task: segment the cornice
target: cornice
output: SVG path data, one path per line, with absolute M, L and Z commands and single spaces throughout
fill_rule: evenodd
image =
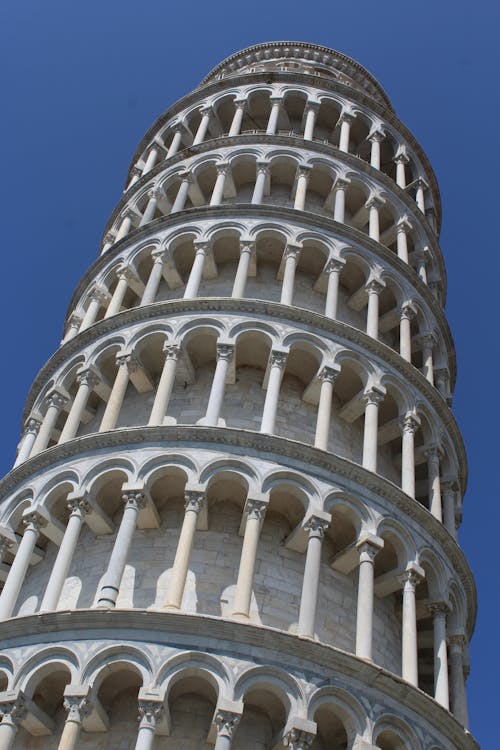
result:
M 474 628 L 477 605 L 476 589 L 470 568 L 463 552 L 445 526 L 434 518 L 430 512 L 389 480 L 364 468 L 355 462 L 291 439 L 241 429 L 176 425 L 172 426 L 145 426 L 117 429 L 107 432 L 85 435 L 47 449 L 14 468 L 0 482 L 0 497 L 4 497 L 32 476 L 61 462 L 72 459 L 76 456 L 127 446 L 158 444 L 164 447 L 170 444 L 178 450 L 180 445 L 207 447 L 220 446 L 226 453 L 228 447 L 247 456 L 266 457 L 279 461 L 282 457 L 303 463 L 307 473 L 313 466 L 316 473 L 323 473 L 327 482 L 336 474 L 356 483 L 390 502 L 426 530 L 441 547 L 448 557 L 453 568 L 459 576 L 468 600 L 467 613 L 467 632 L 470 639 Z
M 415 137 L 394 113 L 377 104 L 371 97 L 364 95 L 356 89 L 320 77 L 314 78 L 306 75 L 295 73 L 275 72 L 271 73 L 265 73 L 244 74 L 224 79 L 198 87 L 185 96 L 178 100 L 161 115 L 148 130 L 141 140 L 132 158 L 127 173 L 127 185 L 130 180 L 130 174 L 138 159 L 157 133 L 169 120 L 198 99 L 225 89 L 254 82 L 258 83 L 281 82 L 294 82 L 302 83 L 314 89 L 338 93 L 354 102 L 364 105 L 392 125 L 403 137 L 415 152 L 425 171 L 433 197 L 436 213 L 436 219 L 439 233 L 441 225 L 441 202 L 439 188 L 434 171 L 427 156 Z

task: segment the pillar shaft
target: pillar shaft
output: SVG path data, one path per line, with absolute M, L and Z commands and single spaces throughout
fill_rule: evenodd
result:
M 104 318 L 107 318 L 120 312 L 125 295 L 128 289 L 128 274 L 125 272 L 121 272 L 118 277 L 118 281 L 114 291 L 110 302 L 105 314 Z
M 450 676 L 451 706 L 453 713 L 457 719 L 464 727 L 468 728 L 468 719 L 467 700 L 465 686 L 463 658 L 463 650 L 465 639 L 463 635 L 453 635 L 449 637 L 450 647 Z
M 402 490 L 411 497 L 415 499 L 415 461 L 414 438 L 415 433 L 419 426 L 419 422 L 414 414 L 407 414 L 401 423 L 402 433 L 402 455 L 401 486 Z
M 53 393 L 48 396 L 46 401 L 47 405 L 47 409 L 31 452 L 31 457 L 38 454 L 46 448 L 52 436 L 52 432 L 55 426 L 60 413 L 63 407 L 67 402 L 67 398 L 57 393 Z
M 30 418 L 23 438 L 22 443 L 14 464 L 15 467 L 27 460 L 30 455 L 38 433 L 41 423 L 38 419 Z
M 248 500 L 245 511 L 247 516 L 235 595 L 233 609 L 233 615 L 241 617 L 248 618 L 250 609 L 252 590 L 258 543 L 261 525 L 266 509 L 266 503 L 260 501 Z
M 377 553 L 383 546 L 383 540 L 374 537 L 369 540 L 361 540 L 357 546 L 360 554 L 358 584 L 357 611 L 356 638 L 356 655 L 368 659 L 372 659 L 373 621 L 374 593 L 374 560 Z
M 206 136 L 211 115 L 211 110 L 207 109 L 202 109 L 201 111 L 202 117 L 192 145 L 194 146 L 198 145 L 203 142 Z
M 263 201 L 265 190 L 268 174 L 268 165 L 257 162 L 257 171 L 255 185 L 252 197 L 251 204 L 261 204 Z
M 304 528 L 308 531 L 308 539 L 302 589 L 299 616 L 298 633 L 303 636 L 314 637 L 320 574 L 322 540 L 325 530 L 328 526 L 328 521 L 313 516 L 306 524 Z
M 243 298 L 245 294 L 245 290 L 250 266 L 251 257 L 254 250 L 254 243 L 242 243 L 240 249 L 240 256 L 234 282 L 232 292 L 232 298 Z
M 234 348 L 232 345 L 224 344 L 217 344 L 217 361 L 206 413 L 205 418 L 205 424 L 215 427 L 218 423 L 219 418 L 225 391 L 225 387 L 229 363 L 232 357 Z
M 154 303 L 162 280 L 164 264 L 164 258 L 163 254 L 158 254 L 153 257 L 153 265 L 141 299 L 141 306 L 142 306 Z
M 181 145 L 182 141 L 182 131 L 179 126 L 174 132 L 174 136 L 173 137 L 167 153 L 167 158 L 174 156 L 178 151 Z
M 99 428 L 99 432 L 111 430 L 115 428 L 121 409 L 129 381 L 129 366 L 133 366 L 131 354 L 117 357 L 118 367 L 114 383 Z
M 321 384 L 317 415 L 315 439 L 314 446 L 323 450 L 328 450 L 331 416 L 333 392 L 333 386 L 339 370 L 329 367 L 325 367 L 319 374 Z
M 280 304 L 290 305 L 293 303 L 293 299 L 295 275 L 298 260 L 300 252 L 299 248 L 288 246 L 285 251 L 285 264 L 282 285 Z
M 328 276 L 326 297 L 325 304 L 325 316 L 333 319 L 337 319 L 338 309 L 339 287 L 340 274 L 344 266 L 343 262 L 331 260 L 327 264 L 325 271 Z
M 89 369 L 77 373 L 77 380 L 79 387 L 61 433 L 58 443 L 61 444 L 75 437 L 77 432 L 89 399 L 94 387 L 98 384 L 99 380 L 97 376 Z
M 411 321 L 415 315 L 415 311 L 411 304 L 406 304 L 402 306 L 400 322 L 400 354 L 402 358 L 411 363 L 412 359 L 411 354 L 412 347 L 411 336 Z
M 420 578 L 413 570 L 407 570 L 402 578 L 403 586 L 402 638 L 402 677 L 406 680 L 418 688 L 418 665 L 417 632 L 415 590 Z
M 309 168 L 299 167 L 297 179 L 297 183 L 294 204 L 294 210 L 304 210 L 305 206 L 309 176 Z
M 368 294 L 367 317 L 366 331 L 367 335 L 375 339 L 378 339 L 379 320 L 379 297 L 384 287 L 382 283 L 374 279 L 367 284 L 365 288 Z
M 40 521 L 32 512 L 24 518 L 25 530 L 12 564 L 0 596 L 0 620 L 11 617 L 13 611 L 20 591 L 30 564 L 31 558 L 39 535 Z
M 170 580 L 166 603 L 166 607 L 181 609 L 182 602 L 196 527 L 199 513 L 205 501 L 204 495 L 198 492 L 186 491 L 185 513 L 178 543 Z
M 373 388 L 364 395 L 365 410 L 364 427 L 363 452 L 363 456 L 362 463 L 363 467 L 373 472 L 377 472 L 377 453 L 378 425 L 378 411 L 379 403 L 383 400 L 384 394 Z
M 230 137 L 234 137 L 240 135 L 245 110 L 246 102 L 242 101 L 235 101 L 235 110 L 228 135 Z
M 174 384 L 178 359 L 180 352 L 180 345 L 176 343 L 167 343 L 164 347 L 166 354 L 165 360 L 161 376 L 158 385 L 149 421 L 149 426 L 162 424 L 166 415 Z
M 430 604 L 429 609 L 433 617 L 434 647 L 434 696 L 436 701 L 445 708 L 449 709 L 448 663 L 446 633 L 446 615 L 448 608 L 444 602 Z
M 281 98 L 277 99 L 273 99 L 271 96 L 271 110 L 266 131 L 266 135 L 272 135 L 276 133 L 277 129 L 279 116 L 282 102 Z
M 281 352 L 271 352 L 269 377 L 268 379 L 266 395 L 263 409 L 263 413 L 260 431 L 264 433 L 274 433 L 278 405 L 280 388 L 282 376 L 286 362 L 286 354 Z
M 171 210 L 171 214 L 175 213 L 184 209 L 188 194 L 191 183 L 191 177 L 192 176 L 188 175 L 183 176 L 175 199 Z
M 194 298 L 198 295 L 199 287 L 201 283 L 205 261 L 208 250 L 208 246 L 204 244 L 196 246 L 195 255 L 191 269 L 191 270 L 184 294 L 184 299 L 190 299 Z

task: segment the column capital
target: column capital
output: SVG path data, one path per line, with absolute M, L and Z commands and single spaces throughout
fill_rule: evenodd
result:
M 447 640 L 451 651 L 453 652 L 462 654 L 465 647 L 467 643 L 467 639 L 463 633 L 453 633 L 449 634 Z
M 397 151 L 396 155 L 392 158 L 393 162 L 406 164 L 409 162 L 409 158 L 406 152 L 406 147 L 404 146 L 400 146 Z
M 416 587 L 425 577 L 425 572 L 416 562 L 412 562 L 407 565 L 406 571 L 399 577 L 399 579 L 405 589 L 409 589 L 414 591 Z
M 161 716 L 164 710 L 164 705 L 162 701 L 139 698 L 138 703 L 138 718 L 140 727 L 148 727 L 154 731 L 157 723 Z
M 302 250 L 302 245 L 298 244 L 299 243 L 287 242 L 284 252 L 284 257 L 286 261 L 290 257 L 295 260 L 299 260 L 298 259 Z
M 421 423 L 420 420 L 416 414 L 409 411 L 400 421 L 401 430 L 403 434 L 414 434 L 419 428 Z
M 369 198 L 364 205 L 365 205 L 366 208 L 374 208 L 379 209 L 385 205 L 385 200 L 379 196 L 375 195 L 373 195 L 369 197 Z
M 115 268 L 114 274 L 116 278 L 120 279 L 124 279 L 128 281 L 132 279 L 136 279 L 137 277 L 134 269 L 128 264 L 122 263 Z
M 204 506 L 206 502 L 206 493 L 202 490 L 186 489 L 184 494 L 185 498 L 185 502 L 184 506 L 186 511 L 193 511 L 199 513 Z
M 233 356 L 235 347 L 233 343 L 221 342 L 217 342 L 216 347 L 217 361 L 222 360 L 230 361 Z
M 408 234 L 413 228 L 413 226 L 406 216 L 404 216 L 397 222 L 396 227 L 396 232 L 401 233 Z
M 353 123 L 356 118 L 356 114 L 353 111 L 349 110 L 343 110 L 338 120 L 337 124 L 341 124 L 345 122 L 351 124 Z
M 411 300 L 403 303 L 401 307 L 401 319 L 413 320 L 417 314 L 417 310 L 413 302 Z
M 428 331 L 419 336 L 415 339 L 420 343 L 422 347 L 427 347 L 433 349 L 437 342 L 437 337 L 435 333 L 431 331 Z
M 247 517 L 247 520 L 253 519 L 255 520 L 262 521 L 269 503 L 264 500 L 260 500 L 251 498 L 247 498 L 245 506 L 244 512 Z
M 297 165 L 297 177 L 302 175 L 304 176 L 308 176 L 313 167 L 309 164 L 303 163 Z
M 320 106 L 320 102 L 316 100 L 309 100 L 309 98 L 306 102 L 305 107 L 305 112 L 310 111 L 318 111 Z
M 444 454 L 442 447 L 438 444 L 432 444 L 424 449 L 424 456 L 428 459 L 429 463 L 434 463 L 438 464 L 441 459 L 443 458 Z
M 318 379 L 322 381 L 322 382 L 326 381 L 332 383 L 334 383 L 341 371 L 340 366 L 333 364 L 328 365 L 324 365 L 321 369 L 318 374 Z
M 346 263 L 343 259 L 337 258 L 330 258 L 327 262 L 324 268 L 324 272 L 328 275 L 332 273 L 340 273 L 344 268 Z
M 245 109 L 247 105 L 247 99 L 245 98 L 236 98 L 232 101 L 236 109 Z
M 92 367 L 90 366 L 83 369 L 77 370 L 76 378 L 78 385 L 85 384 L 92 388 L 98 385 L 101 381 L 101 377 L 99 373 Z
M 245 239 L 240 239 L 240 253 L 247 252 L 254 253 L 255 251 L 256 245 L 255 240 Z
M 180 134 L 184 129 L 183 123 L 179 119 L 172 124 L 170 129 L 175 133 L 179 132 Z
M 370 532 L 366 531 L 361 533 L 356 545 L 360 555 L 360 562 L 364 562 L 366 561 L 373 562 L 378 553 L 384 546 L 384 540 Z
M 153 199 L 160 200 L 164 198 L 164 193 L 162 189 L 158 186 L 154 186 L 147 192 L 147 196 L 149 199 Z
M 366 390 L 363 395 L 362 400 L 365 405 L 372 404 L 378 405 L 384 400 L 386 393 L 386 389 L 382 386 L 378 385 L 374 385 Z
M 338 177 L 335 181 L 333 188 L 335 191 L 340 190 L 346 190 L 350 184 L 351 181 L 349 179 L 341 177 Z
M 292 728 L 283 735 L 283 745 L 291 750 L 307 750 L 312 744 L 315 738 L 315 734 L 308 731 L 295 728 Z
M 172 341 L 166 340 L 163 345 L 163 350 L 165 353 L 166 359 L 170 359 L 177 360 L 181 353 L 181 345 L 179 341 Z
M 226 175 L 231 171 L 231 167 L 230 162 L 226 161 L 220 161 L 215 164 L 217 173 L 219 175 L 224 174 L 222 175 Z
M 109 231 L 103 236 L 103 244 L 113 244 L 115 240 L 115 235 L 113 232 Z M 137 170 L 135 174 L 138 176 L 142 175 L 141 174 L 141 170 Z M 132 173 L 134 173 L 134 170 L 132 170 Z
M 380 295 L 382 291 L 386 288 L 386 284 L 380 279 L 373 278 L 367 282 L 365 286 L 365 291 L 369 294 L 373 293 L 374 294 Z
M 132 220 L 139 218 L 136 212 L 132 207 L 128 206 L 124 208 L 125 209 L 121 212 L 120 217 L 123 219 L 128 218 Z
M 0 692 L 0 713 L 3 714 L 3 721 L 7 715 L 11 724 L 15 724 L 17 726 L 22 722 L 27 715 L 28 711 L 26 697 L 22 691 L 18 690 Z
M 224 736 L 230 739 L 232 739 L 235 732 L 241 719 L 241 714 L 230 710 L 222 709 L 216 709 L 213 720 L 213 724 L 215 725 L 218 736 Z
M 110 300 L 111 296 L 107 290 L 103 287 L 96 284 L 92 288 L 89 294 L 89 297 L 98 301 L 102 305 L 107 304 Z
M 386 137 L 386 132 L 381 128 L 377 127 L 370 131 L 369 135 L 367 136 L 367 140 L 371 142 L 382 142 Z
M 316 515 L 311 515 L 305 522 L 303 527 L 305 531 L 309 531 L 309 539 L 313 537 L 323 539 L 325 531 L 330 527 L 331 517 L 329 519 L 322 516 Z
M 68 394 L 63 393 L 61 389 L 55 388 L 46 395 L 45 399 L 45 403 L 48 408 L 52 406 L 62 409 L 68 404 L 70 399 Z
M 80 494 L 76 492 L 70 492 L 67 497 L 66 504 L 67 508 L 71 511 L 71 514 L 76 513 L 80 514 L 83 516 L 90 512 L 90 506 L 87 493 Z
M 212 106 L 206 104 L 201 107 L 199 111 L 202 116 L 202 117 L 207 116 L 211 116 L 213 113 Z
M 447 602 L 443 601 L 439 601 L 435 602 L 432 602 L 427 605 L 428 612 L 434 617 L 441 615 L 446 616 L 450 611 L 450 606 Z
M 427 190 L 429 186 L 427 182 L 421 177 L 417 177 L 417 178 L 412 184 L 415 188 L 419 188 L 423 190 Z
M 40 417 L 33 415 L 31 415 L 26 421 L 24 428 L 23 434 L 31 433 L 37 435 L 39 431 L 42 421 Z
M 0 559 L 3 559 L 4 555 L 14 546 L 13 540 L 5 536 L 0 535 Z
M 145 489 L 140 487 L 129 486 L 123 485 L 121 491 L 121 497 L 126 507 L 130 507 L 139 511 L 140 510 L 145 507 L 147 500 Z
M 265 160 L 257 160 L 256 165 L 257 174 L 263 174 L 267 175 L 269 170 L 270 162 L 271 161 Z
M 279 95 L 277 94 L 269 97 L 269 101 L 273 104 L 275 104 L 282 103 L 284 98 L 282 94 Z
M 73 311 L 68 318 L 68 327 L 79 328 L 83 320 L 82 316 L 80 315 L 75 311 Z
M 288 355 L 288 352 L 276 350 L 271 350 L 270 355 L 269 361 L 271 367 L 276 366 L 282 369 L 285 367 Z
M 190 170 L 183 170 L 178 173 L 178 177 L 180 178 L 182 182 L 192 183 L 194 182 L 194 178 Z
M 42 516 L 37 509 L 27 509 L 22 516 L 22 523 L 27 531 L 29 527 L 38 532 L 39 532 L 42 527 L 46 526 L 48 522 L 47 519 Z
M 448 494 L 455 494 L 459 489 L 459 484 L 456 478 L 445 477 L 441 480 L 440 484 L 442 492 Z
M 165 264 L 168 253 L 167 249 L 163 248 L 155 251 L 151 253 L 151 257 L 153 261 L 153 264 L 157 264 L 162 266 Z
M 115 356 L 117 367 L 127 367 L 128 371 L 132 373 L 136 371 L 141 368 L 141 365 L 135 354 L 132 352 L 120 352 Z
M 68 713 L 67 721 L 72 721 L 79 724 L 92 712 L 92 706 L 87 696 L 75 695 L 65 695 L 63 702 L 64 707 Z
M 200 253 L 204 255 L 208 254 L 211 248 L 211 244 L 209 240 L 201 239 L 199 240 L 194 240 L 193 245 L 195 249 L 195 253 L 198 254 Z

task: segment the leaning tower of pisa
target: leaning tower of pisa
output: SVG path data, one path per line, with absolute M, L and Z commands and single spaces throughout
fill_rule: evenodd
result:
M 0 713 L 0 750 L 134 750 L 256 749 L 263 750 L 449 750 L 478 748 L 467 728 L 465 681 L 476 608 L 474 581 L 456 538 L 467 471 L 463 443 L 450 407 L 456 371 L 453 341 L 443 312 L 447 278 L 439 245 L 440 201 L 434 174 L 418 142 L 399 120 L 381 86 L 360 64 L 333 50 L 309 43 L 257 44 L 223 61 L 190 93 L 167 110 L 143 138 L 132 161 L 124 191 L 105 228 L 100 254 L 79 282 L 68 309 L 62 342 L 40 371 L 26 399 L 23 433 L 14 467 L 0 483 Z

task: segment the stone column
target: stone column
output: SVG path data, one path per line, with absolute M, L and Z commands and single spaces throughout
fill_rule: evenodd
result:
M 396 226 L 397 252 L 399 258 L 404 262 L 408 264 L 408 248 L 407 235 L 412 228 L 411 224 L 405 219 L 400 220 Z
M 118 419 L 128 385 L 130 373 L 140 366 L 132 353 L 123 353 L 116 356 L 117 367 L 117 371 L 115 379 L 99 428 L 99 432 L 102 432 L 114 429 Z
M 6 619 L 11 617 L 27 572 L 30 564 L 31 559 L 41 528 L 47 522 L 35 511 L 30 511 L 23 515 L 23 524 L 25 529 L 0 596 L 0 620 Z
M 161 716 L 163 709 L 162 704 L 157 701 L 151 701 L 139 699 L 138 703 L 139 719 L 139 727 L 135 746 L 135 750 L 152 750 L 154 741 L 157 724 Z
M 304 140 L 313 140 L 314 136 L 314 131 L 316 120 L 317 114 L 320 106 L 319 102 L 307 102 L 305 109 L 305 115 Z
M 57 555 L 40 607 L 40 612 L 56 610 L 59 599 L 74 556 L 78 540 L 85 516 L 89 510 L 89 506 L 85 497 L 74 496 L 68 499 L 67 506 L 70 510 L 70 514 L 62 542 Z
M 314 741 L 316 735 L 312 732 L 294 727 L 287 732 L 283 737 L 282 744 L 290 750 L 308 750 Z M 315 725 L 311 722 L 303 722 L 306 723 Z
M 370 163 L 373 168 L 380 170 L 380 153 L 381 149 L 380 146 L 381 142 L 385 139 L 385 133 L 381 130 L 373 130 L 369 135 L 367 140 L 371 143 L 371 148 Z
M 193 141 L 192 146 L 196 146 L 203 142 L 205 139 L 208 129 L 209 122 L 212 114 L 212 111 L 210 107 L 205 107 L 200 109 L 201 119 L 198 129 L 196 133 Z
M 429 605 L 429 610 L 433 618 L 434 648 L 434 696 L 436 701 L 449 711 L 448 663 L 446 633 L 446 616 L 449 609 L 448 605 L 444 602 L 434 602 Z
M 184 294 L 184 299 L 191 299 L 197 297 L 200 284 L 202 279 L 204 264 L 210 248 L 209 243 L 202 241 L 194 241 L 195 252 L 195 256 Z
M 308 532 L 308 539 L 300 606 L 298 629 L 298 635 L 312 638 L 314 637 L 320 574 L 322 540 L 325 532 L 329 525 L 329 521 L 322 517 L 312 516 L 304 524 L 304 530 Z
M 67 711 L 67 715 L 57 750 L 75 750 L 78 742 L 83 720 L 91 711 L 91 707 L 87 698 L 82 696 L 65 696 L 64 701 L 64 707 Z
M 162 191 L 157 188 L 152 188 L 148 193 L 148 202 L 145 209 L 139 224 L 140 228 L 153 220 L 158 205 L 158 201 L 163 197 Z
M 349 149 L 350 129 L 355 117 L 354 115 L 350 113 L 344 112 L 339 119 L 339 123 L 341 126 L 339 142 L 339 150 L 348 153 Z
M 404 190 L 406 186 L 406 164 L 410 161 L 406 154 L 404 148 L 400 148 L 397 153 L 393 160 L 396 165 L 396 184 Z
M 378 339 L 379 317 L 379 296 L 385 287 L 384 283 L 377 279 L 373 279 L 366 284 L 365 289 L 368 296 L 366 334 L 374 339 Z
M 338 259 L 330 259 L 325 266 L 325 272 L 328 277 L 324 316 L 335 320 L 337 318 L 339 291 L 339 284 L 340 274 L 345 265 L 345 261 Z
M 78 372 L 76 378 L 79 387 L 76 395 L 74 399 L 59 439 L 58 444 L 61 444 L 75 437 L 77 432 L 85 409 L 86 409 L 89 398 L 94 388 L 100 381 L 98 374 L 90 367 Z
M 284 254 L 285 262 L 280 303 L 286 305 L 292 305 L 293 301 L 294 286 L 295 274 L 297 265 L 301 250 L 301 246 L 292 243 L 288 243 Z
M 432 333 L 428 333 L 421 336 L 423 364 L 423 373 L 429 383 L 434 384 L 433 350 L 436 342 L 434 335 Z
M 271 351 L 269 375 L 261 425 L 260 432 L 273 434 L 274 433 L 281 382 L 286 363 L 287 353 L 279 351 Z
M 181 181 L 178 191 L 171 210 L 171 214 L 181 211 L 184 209 L 190 187 L 193 181 L 191 173 L 187 171 L 183 171 L 179 173 Z
M 416 182 L 416 201 L 417 205 L 421 212 L 425 215 L 425 189 L 428 187 L 424 180 L 419 177 Z
M 190 559 L 199 513 L 206 502 L 206 498 L 203 492 L 195 490 L 186 490 L 185 495 L 185 512 L 182 526 L 179 538 L 174 562 L 171 574 L 165 608 L 179 609 L 181 608 Z
M 374 386 L 365 392 L 363 399 L 365 405 L 364 424 L 363 454 L 362 463 L 363 467 L 373 472 L 377 472 L 378 418 L 378 408 L 385 396 L 385 391 L 379 386 Z
M 56 391 L 49 393 L 46 399 L 47 409 L 31 452 L 30 457 L 34 456 L 46 449 L 52 436 L 52 432 L 55 426 L 60 413 L 69 401 L 68 397 Z
M 431 513 L 439 522 L 443 523 L 443 515 L 441 491 L 440 480 L 440 459 L 443 454 L 438 446 L 431 446 L 424 452 L 427 459 L 428 473 L 428 487 L 429 509 Z
M 245 291 L 252 254 L 255 252 L 255 243 L 252 241 L 240 240 L 240 256 L 234 282 L 232 292 L 232 298 L 243 298 L 245 294 Z
M 0 725 L 0 750 L 11 750 L 15 739 L 19 724 L 23 721 L 27 714 L 26 702 L 23 694 L 19 691 L 13 699 L 5 702 L 0 703 L 0 711 L 2 714 L 2 719 Z
M 227 162 L 219 162 L 216 164 L 217 176 L 210 201 L 210 206 L 216 206 L 222 204 L 225 183 L 227 175 L 230 169 L 230 164 Z
M 246 522 L 238 575 L 233 608 L 233 616 L 247 619 L 249 615 L 258 542 L 261 528 L 267 506 L 266 501 L 248 499 L 245 506 Z
M 159 153 L 160 148 L 161 148 L 159 144 L 153 143 L 149 151 L 144 167 L 142 171 L 142 176 L 146 175 L 155 165 L 157 161 Z
M 416 270 L 418 275 L 423 282 L 427 285 L 427 273 L 426 269 L 427 259 L 429 252 L 427 247 L 422 250 L 420 250 L 414 254 L 415 259 L 416 263 Z
M 41 425 L 41 421 L 37 418 L 32 416 L 27 421 L 21 445 L 14 464 L 15 467 L 27 460 L 30 455 Z
M 345 223 L 345 201 L 346 191 L 349 184 L 349 181 L 339 178 L 335 181 L 334 192 L 335 190 L 334 199 L 334 213 L 333 220 L 341 223 Z
M 244 114 L 246 106 L 246 99 L 234 99 L 235 110 L 228 135 L 228 137 L 234 137 L 240 135 Z
M 418 584 L 424 576 L 424 572 L 420 567 L 414 564 L 410 564 L 401 578 L 403 585 L 402 639 L 402 677 L 406 680 L 418 688 L 418 659 L 417 636 L 416 609 L 415 591 Z
M 377 554 L 384 545 L 384 541 L 380 538 L 368 533 L 361 537 L 356 546 L 359 552 L 359 565 L 356 632 L 356 656 L 371 660 L 372 656 L 373 624 L 374 592 L 374 561 Z
M 266 185 L 269 173 L 269 162 L 265 161 L 256 161 L 256 180 L 251 202 L 253 204 L 261 204 L 263 201 Z
M 149 305 L 155 302 L 159 287 L 161 283 L 165 260 L 165 253 L 163 252 L 153 253 L 153 265 L 141 299 L 141 306 Z
M 80 327 L 80 333 L 95 323 L 98 314 L 102 306 L 108 303 L 110 299 L 110 295 L 104 288 L 94 287 L 90 293 L 90 301 Z
M 455 494 L 458 488 L 458 483 L 454 480 L 449 480 L 441 482 L 441 487 L 443 503 L 443 518 L 446 529 L 447 529 L 456 541 L 457 537 L 455 519 Z
M 321 382 L 321 386 L 318 407 L 314 447 L 323 450 L 328 450 L 333 392 L 333 386 L 336 378 L 340 372 L 339 366 L 324 366 L 317 376 Z
M 411 364 L 412 359 L 411 354 L 412 347 L 411 334 L 411 321 L 416 315 L 416 310 L 411 302 L 406 302 L 401 306 L 400 329 L 400 356 Z
M 168 149 L 166 159 L 170 158 L 178 152 L 182 142 L 182 126 L 179 122 L 173 127 L 174 133 L 173 138 L 170 145 Z
M 414 436 L 420 425 L 419 419 L 412 413 L 407 413 L 401 422 L 402 438 L 402 456 L 401 479 L 401 490 L 411 497 L 415 499 L 415 461 Z
M 217 361 L 206 413 L 204 423 L 209 426 L 217 426 L 224 396 L 228 368 L 234 352 L 234 344 L 217 343 Z
M 459 722 L 467 729 L 469 725 L 468 718 L 467 699 L 466 695 L 463 660 L 463 650 L 466 642 L 464 634 L 451 634 L 448 639 L 450 651 L 450 677 L 451 699 L 451 708 L 454 715 Z
M 266 135 L 272 135 L 276 133 L 277 129 L 279 116 L 282 103 L 282 97 L 276 97 L 270 96 L 271 110 L 266 131 Z
M 214 723 L 216 727 L 217 736 L 215 743 L 214 750 L 230 750 L 233 739 L 241 718 L 241 714 L 226 710 L 221 710 L 217 709 L 214 718 Z
M 133 275 L 131 269 L 127 266 L 123 265 L 117 269 L 116 274 L 118 281 L 105 314 L 104 317 L 106 319 L 120 312 L 122 307 L 123 301 L 129 285 L 129 281 L 132 275 Z
M 120 586 L 133 536 L 136 529 L 138 514 L 145 504 L 145 496 L 142 491 L 135 489 L 123 489 L 122 496 L 125 506 L 121 522 L 115 540 L 106 572 L 101 583 L 96 606 L 100 608 L 115 608 Z
M 369 210 L 369 237 L 378 242 L 380 241 L 379 214 L 379 210 L 383 205 L 383 201 L 375 196 L 369 199 L 365 205 Z
M 64 337 L 61 344 L 63 344 L 70 340 L 77 334 L 81 327 L 83 320 L 83 318 L 74 311 L 69 317 L 68 322 L 68 326 Z
M 303 211 L 305 208 L 305 204 L 308 184 L 310 173 L 312 167 L 307 165 L 299 165 L 297 172 L 297 181 L 294 205 L 294 209 Z
M 133 210 L 127 208 L 123 212 L 121 216 L 122 219 L 115 238 L 115 244 L 126 236 L 127 236 L 130 231 L 132 227 L 132 222 L 135 217 L 135 214 Z
M 149 426 L 162 425 L 167 412 L 174 384 L 178 359 L 181 352 L 181 347 L 179 342 L 166 342 L 163 347 L 165 354 L 165 360 L 161 376 L 158 385 L 148 424 Z

